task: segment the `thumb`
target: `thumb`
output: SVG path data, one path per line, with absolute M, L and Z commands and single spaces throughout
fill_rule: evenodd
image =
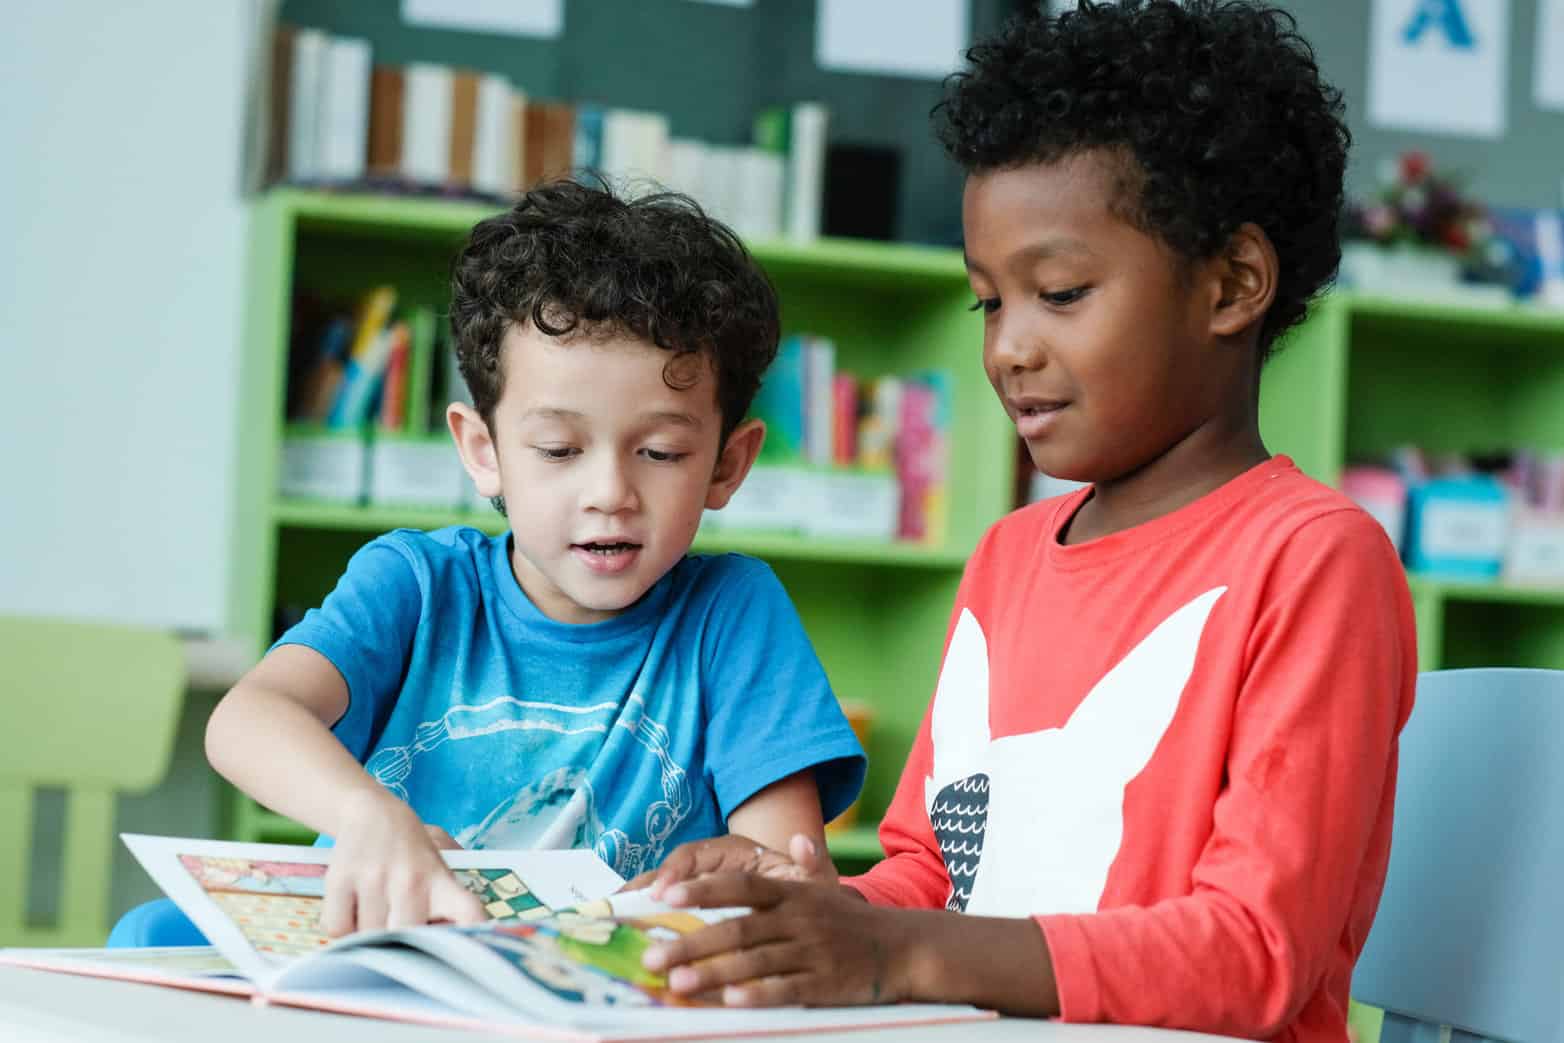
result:
M 813 839 L 805 834 L 800 833 L 793 835 L 789 843 L 789 855 L 795 864 L 809 877 L 815 877 L 821 873 L 821 856 L 819 847 Z
M 428 838 L 437 850 L 462 850 L 461 845 L 445 830 L 438 826 L 425 824 L 424 829 Z
M 460 924 L 474 924 L 486 922 L 490 917 L 479 898 L 451 876 L 447 875 L 434 885 L 430 895 L 430 921 L 442 920 Z

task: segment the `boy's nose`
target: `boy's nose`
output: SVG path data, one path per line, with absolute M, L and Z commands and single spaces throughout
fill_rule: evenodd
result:
M 1011 323 L 1000 327 L 991 334 L 988 349 L 989 368 L 1008 372 L 1039 369 L 1045 364 L 1046 352 L 1037 337 Z
M 612 514 L 631 509 L 638 505 L 634 486 L 624 464 L 615 459 L 603 458 L 593 470 L 586 492 L 584 506 L 589 510 Z

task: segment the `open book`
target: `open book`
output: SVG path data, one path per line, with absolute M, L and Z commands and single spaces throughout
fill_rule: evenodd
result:
M 615 893 L 624 881 L 591 851 L 444 851 L 457 877 L 478 896 L 494 919 L 480 926 L 441 925 L 357 933 L 331 941 L 318 926 L 329 849 L 129 835 L 122 837 L 146 870 L 213 943 L 210 947 L 147 949 L 0 949 L 0 963 L 249 996 L 256 1001 L 496 1032 L 588 1040 L 715 1037 L 979 1019 L 993 1015 L 965 1006 L 907 1005 L 856 1008 L 736 1010 L 673 995 L 662 978 L 641 968 L 641 954 L 657 941 L 748 910 L 685 910 L 663 905 L 642 892 Z

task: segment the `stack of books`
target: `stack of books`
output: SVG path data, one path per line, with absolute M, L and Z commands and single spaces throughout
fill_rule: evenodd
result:
M 426 62 L 374 64 L 368 40 L 335 36 L 321 30 L 279 26 L 272 53 L 267 180 L 302 185 L 465 195 L 506 202 L 540 181 L 566 176 L 601 177 L 624 194 L 637 195 L 664 188 L 685 192 L 746 238 L 811 240 L 820 234 L 829 113 L 816 102 L 772 107 L 756 115 L 751 143 L 718 144 L 672 137 L 666 114 L 587 103 L 531 98 L 502 75 Z
M 828 338 L 805 334 L 786 337 L 756 399 L 753 412 L 767 423 L 768 435 L 758 463 L 727 508 L 709 513 L 703 523 L 707 529 L 793 532 L 813 535 L 899 539 L 941 546 L 946 540 L 946 478 L 953 384 L 947 372 L 935 371 L 864 379 L 837 366 L 837 346 Z

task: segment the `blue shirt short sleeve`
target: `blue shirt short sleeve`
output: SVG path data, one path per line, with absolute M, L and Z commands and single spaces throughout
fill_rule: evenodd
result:
M 298 644 L 312 648 L 332 662 L 346 682 L 349 692 L 349 708 L 331 730 L 360 762 L 368 755 L 399 694 L 412 644 L 420 621 L 423 598 L 414 562 L 401 545 L 397 533 L 389 533 L 372 541 L 355 553 L 332 593 L 273 645 Z
M 835 818 L 859 795 L 866 771 L 866 758 L 837 701 L 795 609 L 775 574 L 763 561 L 727 555 L 733 565 L 725 571 L 724 585 L 714 600 L 702 648 L 707 716 L 707 773 L 724 817 L 762 788 L 793 774 L 813 767 L 826 821 Z

